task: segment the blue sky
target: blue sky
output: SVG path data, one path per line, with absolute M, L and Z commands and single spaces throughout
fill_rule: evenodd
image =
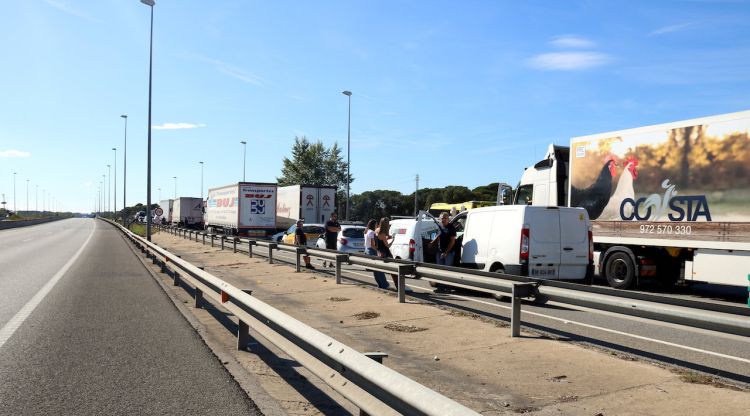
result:
M 178 196 L 200 196 L 200 161 L 205 161 L 204 189 L 242 180 L 242 139 L 247 141 L 247 181 L 274 182 L 296 135 L 346 147 L 347 98 L 340 91 L 352 90 L 352 193 L 384 188 L 413 193 L 415 175 L 420 174 L 420 187 L 463 185 L 471 188 L 498 181 L 516 184 L 524 168 L 542 157 L 549 143 L 568 144 L 570 137 L 750 109 L 750 1 L 341 1 L 295 2 L 156 0 L 154 29 L 153 154 L 153 199 L 172 197 L 176 175 Z M 117 176 L 118 208 L 122 205 L 123 114 L 128 114 L 128 203 L 145 202 L 149 9 L 137 0 L 26 0 L 5 3 L 0 19 L 3 59 L 0 71 L 0 188 L 13 208 L 13 178 L 16 171 L 17 209 L 25 209 L 28 178 L 30 208 L 42 207 L 42 195 L 51 195 L 60 209 L 93 211 L 102 175 L 115 163 L 112 147 L 118 147 Z

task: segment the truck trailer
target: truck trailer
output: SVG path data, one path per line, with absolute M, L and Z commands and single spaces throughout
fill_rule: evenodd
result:
M 168 224 L 172 223 L 172 218 L 174 203 L 174 199 L 169 199 L 165 200 L 161 200 L 159 203 L 159 206 L 162 210 L 162 214 L 159 216 L 155 216 L 154 221 L 155 223 L 164 224 Z
M 273 183 L 263 183 L 241 182 L 235 184 L 209 189 L 205 212 L 205 228 L 210 232 L 218 232 L 226 234 L 262 238 L 268 237 L 276 231 L 276 207 L 277 185 Z
M 181 197 L 174 200 L 171 218 L 171 223 L 177 225 L 192 228 L 203 228 L 203 202 L 201 198 L 197 197 Z
M 572 138 L 569 146 L 550 145 L 546 157 L 526 170 L 513 196 L 514 204 L 581 207 L 586 209 L 591 220 L 597 272 L 616 288 L 627 288 L 638 283 L 639 277 L 654 277 L 670 283 L 696 281 L 745 287 L 750 270 L 750 110 L 735 113 Z
M 333 186 L 299 185 L 278 187 L 276 204 L 277 226 L 283 229 L 286 229 L 295 224 L 298 219 L 301 219 L 308 223 L 319 223 L 324 224 L 335 210 L 335 199 L 337 187 Z

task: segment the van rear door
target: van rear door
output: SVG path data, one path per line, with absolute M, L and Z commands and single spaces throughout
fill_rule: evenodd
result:
M 585 278 L 588 264 L 589 250 L 588 231 L 589 227 L 587 213 L 583 209 L 561 208 L 560 213 L 561 256 L 559 271 L 559 277 L 562 279 L 581 279 Z
M 529 250 L 529 276 L 541 278 L 557 278 L 559 275 L 559 267 L 561 259 L 560 218 L 560 210 L 556 207 L 535 207 L 531 206 L 526 208 L 524 223 L 529 226 L 529 235 L 530 239 Z

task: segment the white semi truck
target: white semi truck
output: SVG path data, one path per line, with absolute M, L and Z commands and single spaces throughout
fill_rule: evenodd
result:
M 573 138 L 568 146 L 551 145 L 545 158 L 524 171 L 518 187 L 512 195 L 515 204 L 582 207 L 588 211 L 592 225 L 597 271 L 615 288 L 626 288 L 638 283 L 639 277 L 653 277 L 671 282 L 690 282 L 695 281 L 747 287 L 750 270 L 750 110 L 735 113 Z M 510 189 L 503 183 L 498 199 Z
M 203 202 L 201 198 L 197 197 L 181 197 L 174 200 L 171 217 L 171 223 L 175 225 L 194 228 L 203 228 Z
M 159 202 L 159 206 L 162 210 L 162 214 L 154 217 L 154 222 L 161 224 L 171 224 L 172 220 L 173 208 L 174 199 L 168 199 L 166 200 L 162 200 Z
M 295 224 L 298 219 L 302 219 L 307 223 L 319 223 L 324 224 L 335 210 L 336 186 L 297 185 L 278 187 L 276 203 L 277 227 L 285 229 Z
M 262 238 L 272 235 L 276 229 L 276 205 L 277 185 L 273 183 L 262 183 L 240 182 L 240 183 L 209 189 L 205 212 L 205 228 L 211 232 L 221 232 L 226 234 Z

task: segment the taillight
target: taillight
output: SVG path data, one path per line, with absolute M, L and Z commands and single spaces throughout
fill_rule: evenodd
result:
M 348 244 L 348 240 L 346 238 L 342 237 L 340 238 L 339 239 L 339 240 L 342 245 L 346 245 Z
M 414 254 L 416 249 L 416 245 L 415 240 L 411 239 L 409 241 L 409 258 L 412 259 L 414 258 Z
M 528 262 L 529 256 L 530 230 L 526 224 L 521 230 L 520 247 L 520 251 L 519 258 L 521 262 Z
M 593 234 L 591 230 L 588 231 L 589 249 L 589 257 L 588 255 L 589 262 L 593 262 L 594 256 Z

